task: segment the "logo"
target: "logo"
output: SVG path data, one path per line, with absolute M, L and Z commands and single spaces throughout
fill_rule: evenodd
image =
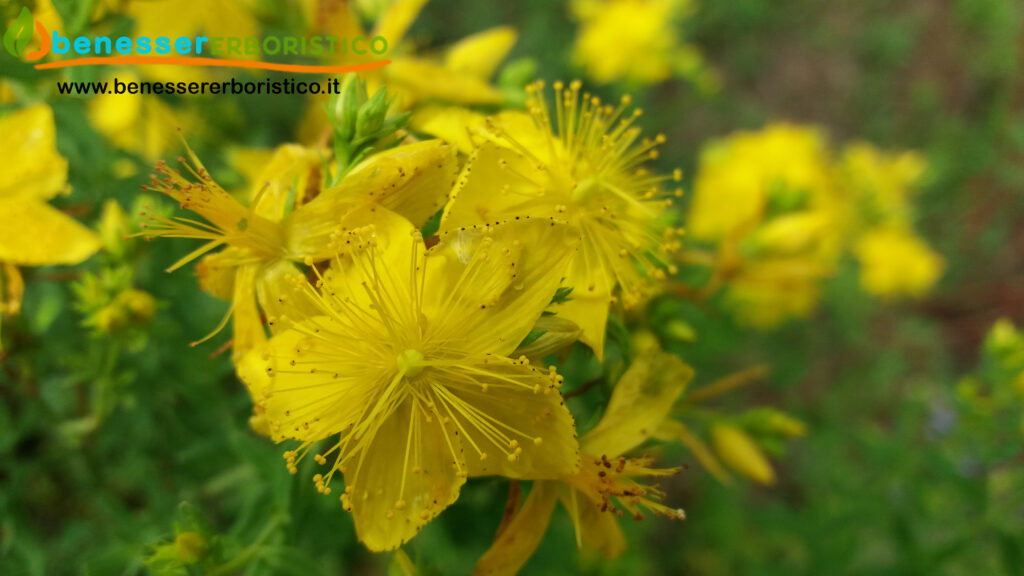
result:
M 8 53 L 17 58 L 23 58 L 27 61 L 38 61 L 50 52 L 50 38 L 46 29 L 39 21 L 35 20 L 28 8 L 23 6 L 18 16 L 7 29 L 3 37 L 3 44 Z M 35 32 L 38 32 L 40 38 L 39 49 L 31 51 L 25 51 L 31 41 Z
M 65 37 L 58 31 L 48 31 L 40 21 L 34 19 L 28 8 L 23 6 L 18 16 L 8 27 L 3 36 L 4 48 L 13 56 L 33 63 L 52 53 L 58 56 L 58 60 L 34 64 L 34 68 L 41 70 L 79 66 L 112 65 L 175 65 L 179 66 L 253 68 L 286 72 L 326 74 L 365 71 L 385 66 L 391 62 L 387 57 L 389 51 L 388 40 L 381 36 L 347 38 L 335 36 L 269 36 L 264 38 L 225 36 L 133 36 L 80 36 Z M 340 65 L 294 64 L 260 60 L 260 56 L 350 56 L 360 63 Z M 39 36 L 39 47 L 35 50 L 26 50 L 37 32 Z M 365 61 L 376 56 L 384 59 Z M 242 59 L 230 59 L 235 55 Z
M 34 19 L 28 8 L 23 6 L 18 16 L 8 27 L 3 36 L 4 48 L 13 56 L 33 63 L 50 54 L 71 56 L 48 62 L 35 64 L 34 68 L 42 70 L 75 66 L 114 65 L 171 65 L 186 66 L 252 68 L 298 73 L 341 73 L 371 70 L 389 64 L 387 39 L 381 36 L 351 38 L 332 36 L 297 37 L 293 36 L 270 36 L 263 38 L 225 36 L 221 37 L 209 36 L 137 36 L 133 37 L 83 36 L 65 37 L 58 31 L 48 31 L 40 21 Z M 259 60 L 259 56 L 339 56 L 370 57 L 377 56 L 385 58 L 353 64 L 337 65 L 293 64 Z M 37 32 L 39 36 L 39 47 L 35 50 L 26 50 Z M 229 59 L 236 55 L 243 59 Z

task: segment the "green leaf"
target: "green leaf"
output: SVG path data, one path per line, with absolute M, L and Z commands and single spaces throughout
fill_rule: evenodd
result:
M 542 336 L 548 331 L 546 330 L 542 330 L 534 329 L 526 336 L 520 344 L 519 347 L 524 347 L 534 343 Z
M 421 229 L 421 235 L 425 238 L 435 235 L 439 231 L 441 218 L 443 214 L 443 209 L 439 210 L 425 223 Z
M 12 23 L 5 33 L 3 38 L 4 46 L 9 53 L 16 57 L 20 57 L 31 40 L 33 33 L 33 29 L 34 21 L 31 13 L 27 7 L 23 7 L 18 16 Z
M 569 295 L 573 292 L 574 287 L 567 287 L 563 286 L 558 288 L 555 294 L 552 299 L 551 303 L 564 303 L 570 301 Z

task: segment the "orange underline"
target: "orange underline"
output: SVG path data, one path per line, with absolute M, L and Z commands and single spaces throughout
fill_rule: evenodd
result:
M 134 64 L 141 65 L 171 65 L 205 67 L 226 67 L 249 68 L 301 73 L 340 73 L 365 71 L 383 67 L 392 61 L 386 60 L 350 65 L 306 65 L 273 63 L 257 61 L 233 60 L 199 57 L 128 56 L 116 57 L 88 57 L 37 64 L 33 67 L 42 70 L 77 66 Z

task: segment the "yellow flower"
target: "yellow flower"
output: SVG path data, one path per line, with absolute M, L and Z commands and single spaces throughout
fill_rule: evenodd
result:
M 353 515 L 358 536 L 372 551 L 393 549 L 414 536 L 421 527 L 455 501 L 467 476 L 498 474 L 519 478 L 551 478 L 578 470 L 579 459 L 573 421 L 557 390 L 562 378 L 553 371 L 533 368 L 524 357 L 516 361 L 507 357 L 528 334 L 559 286 L 562 269 L 575 248 L 575 234 L 566 226 L 545 220 L 490 224 L 442 235 L 440 244 L 427 252 L 416 228 L 400 217 L 378 207 L 374 213 L 364 209 L 358 220 L 373 224 L 347 230 L 333 244 L 340 252 L 318 284 L 319 291 L 308 290 L 317 313 L 271 339 L 262 354 L 255 350 L 244 362 L 243 376 L 258 395 L 274 441 L 298 440 L 301 446 L 284 454 L 291 471 L 322 439 L 337 439 L 313 458 L 328 469 L 312 479 L 321 493 L 330 493 L 332 476 L 340 470 L 347 484 L 340 500 Z
M 738 264 L 737 269 L 728 276 L 724 298 L 726 305 L 741 323 L 754 328 L 765 330 L 771 329 L 792 318 L 803 318 L 809 316 L 816 308 L 821 296 L 821 285 L 824 279 L 832 274 L 833 265 L 818 262 L 815 258 L 799 256 L 776 257 L 760 261 L 755 260 Z
M 497 27 L 466 37 L 448 48 L 441 57 L 435 59 L 410 56 L 395 57 L 391 64 L 382 68 L 384 81 L 389 87 L 393 87 L 406 108 L 425 100 L 436 100 L 466 105 L 497 104 L 505 98 L 500 91 L 490 85 L 489 80 L 514 44 L 517 36 L 515 30 L 509 27 Z
M 567 89 L 559 82 L 555 84 L 555 111 L 548 109 L 540 82 L 530 88 L 529 113 L 504 112 L 490 122 L 491 137 L 471 155 L 442 218 L 441 230 L 451 231 L 497 219 L 524 217 L 565 219 L 581 231 L 581 249 L 564 272 L 569 286 L 575 287 L 568 302 L 555 305 L 557 313 L 581 326 L 581 340 L 602 357 L 607 313 L 617 285 L 626 308 L 639 304 L 652 292 L 655 279 L 664 278 L 663 256 L 678 249 L 677 230 L 664 225 L 661 216 L 671 201 L 661 188 L 664 182 L 682 178 L 678 170 L 671 177 L 650 173 L 644 162 L 657 156 L 657 147 L 666 140 L 660 135 L 653 139 L 641 138 L 641 130 L 633 124 L 641 112 L 626 113 L 630 100 L 626 96 L 618 107 L 603 105 L 595 96 L 580 93 L 580 84 L 574 81 Z M 669 195 L 681 195 L 680 189 Z
M 505 26 L 492 28 L 464 38 L 446 49 L 437 57 L 425 57 L 412 54 L 407 46 L 405 34 L 426 4 L 427 0 L 396 0 L 383 11 L 374 28 L 366 37 L 383 36 L 387 40 L 389 48 L 387 54 L 373 58 L 390 58 L 391 64 L 369 74 L 372 89 L 377 81 L 398 94 L 400 106 L 406 109 L 423 100 L 437 100 L 462 104 L 493 104 L 502 101 L 502 93 L 491 86 L 489 80 L 514 44 L 517 37 L 515 30 Z M 346 54 L 341 58 L 352 58 Z
M 561 500 L 576 528 L 577 545 L 596 550 L 606 557 L 616 557 L 625 550 L 625 540 L 617 520 L 626 512 L 639 521 L 644 510 L 674 519 L 685 519 L 684 511 L 660 504 L 664 494 L 656 488 L 641 483 L 638 479 L 649 477 L 664 477 L 675 473 L 677 469 L 651 469 L 652 458 L 628 458 L 620 456 L 647 440 L 658 425 L 668 417 L 674 403 L 693 376 L 693 371 L 675 356 L 654 349 L 636 359 L 617 384 L 601 421 L 580 440 L 584 454 L 583 465 L 577 473 L 560 476 L 558 481 L 535 481 L 526 501 L 500 529 L 492 546 L 478 562 L 474 575 L 515 575 L 530 557 L 543 536 L 556 502 Z
M 944 266 L 943 259 L 913 233 L 900 227 L 885 227 L 869 231 L 861 236 L 854 249 L 860 265 L 860 283 L 865 292 L 884 297 L 923 297 L 941 277 Z
M 688 220 L 687 233 L 700 240 L 719 240 L 747 231 L 764 220 L 773 207 L 791 210 L 824 205 L 829 199 L 829 161 L 826 143 L 818 130 L 779 122 L 756 132 L 740 132 L 708 145 L 701 153 Z
M 193 2 L 189 0 L 148 0 L 129 4 L 127 13 L 135 22 L 135 34 L 139 36 L 160 37 L 196 36 L 204 33 L 212 36 L 235 37 L 241 38 L 258 37 L 259 27 L 247 0 L 225 0 L 213 2 Z M 209 75 L 204 69 L 170 66 L 151 66 L 142 68 L 147 76 L 162 81 L 194 81 Z M 246 55 L 243 50 L 242 55 L 232 55 L 231 58 L 254 59 L 255 55 Z
M 724 284 L 726 304 L 743 323 L 759 328 L 770 328 L 789 318 L 805 316 L 816 308 L 822 280 L 832 274 L 840 254 L 843 236 L 840 226 L 840 204 L 833 185 L 827 144 L 817 130 L 788 124 L 775 124 L 757 132 L 741 132 L 710 145 L 702 152 L 686 229 L 694 238 L 719 245 L 714 282 Z
M 95 129 L 117 146 L 137 154 L 147 161 L 154 161 L 163 155 L 172 142 L 177 142 L 177 132 L 182 126 L 181 118 L 157 97 L 146 97 L 140 94 L 110 94 L 91 99 L 88 104 L 88 116 Z M 116 74 L 117 78 L 125 82 L 138 82 L 138 77 L 133 72 L 123 71 Z M 110 76 L 107 80 L 112 80 L 114 76 Z
M 47 204 L 47 200 L 67 189 L 67 161 L 57 152 L 54 119 L 49 106 L 38 104 L 0 118 L 0 149 L 5 150 L 5 167 L 0 178 L 0 319 L 4 313 L 14 314 L 19 311 L 24 284 L 16 266 L 38 266 L 81 263 L 100 248 L 100 240 L 93 232 Z
M 574 62 L 583 67 L 589 77 L 600 84 L 622 80 L 644 84 L 658 83 L 677 75 L 692 78 L 702 89 L 713 90 L 717 82 L 713 73 L 708 70 L 699 51 L 679 38 L 679 22 L 689 17 L 693 9 L 691 0 L 573 0 L 573 14 L 580 24 L 573 50 Z
M 191 165 L 186 164 L 194 179 L 190 179 L 161 162 L 149 188 L 167 194 L 187 209 L 200 214 L 208 223 L 182 218 L 167 219 L 154 215 L 143 236 L 199 238 L 208 242 L 171 266 L 169 272 L 222 246 L 226 249 L 205 257 L 198 265 L 201 286 L 216 296 L 232 300 L 233 304 L 221 326 L 234 314 L 234 360 L 266 339 L 261 310 L 274 331 L 282 328 L 309 311 L 302 295 L 307 280 L 299 264 L 308 265 L 332 258 L 331 241 L 344 226 L 359 225 L 346 217 L 355 208 L 368 203 L 394 209 L 421 225 L 441 207 L 454 176 L 455 158 L 449 147 L 438 140 L 400 146 L 373 156 L 350 172 L 338 186 L 321 191 L 321 158 L 319 152 L 293 145 L 281 146 L 265 169 L 246 206 L 214 182 L 190 150 Z
M 916 152 L 886 153 L 867 143 L 856 143 L 845 147 L 839 166 L 840 184 L 849 201 L 848 232 L 853 238 L 853 251 L 860 264 L 860 282 L 863 289 L 873 295 L 889 298 L 905 296 L 920 297 L 926 294 L 941 276 L 944 266 L 942 258 L 931 249 L 925 241 L 913 232 L 914 211 L 913 198 L 927 166 L 926 161 Z
M 917 191 L 916 185 L 920 182 L 927 165 L 923 157 L 913 152 L 904 152 L 897 154 L 887 154 L 866 143 L 856 143 L 846 147 L 841 158 L 839 173 L 841 180 L 840 185 L 848 196 L 855 214 L 851 215 L 860 229 L 869 228 L 883 224 L 909 226 L 912 222 L 912 198 Z

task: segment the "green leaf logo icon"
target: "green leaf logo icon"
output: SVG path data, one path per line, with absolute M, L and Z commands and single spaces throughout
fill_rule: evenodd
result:
M 3 38 L 3 43 L 6 50 L 12 55 L 16 57 L 20 57 L 31 40 L 33 33 L 33 18 L 31 13 L 26 7 L 22 7 L 21 12 L 6 31 Z

